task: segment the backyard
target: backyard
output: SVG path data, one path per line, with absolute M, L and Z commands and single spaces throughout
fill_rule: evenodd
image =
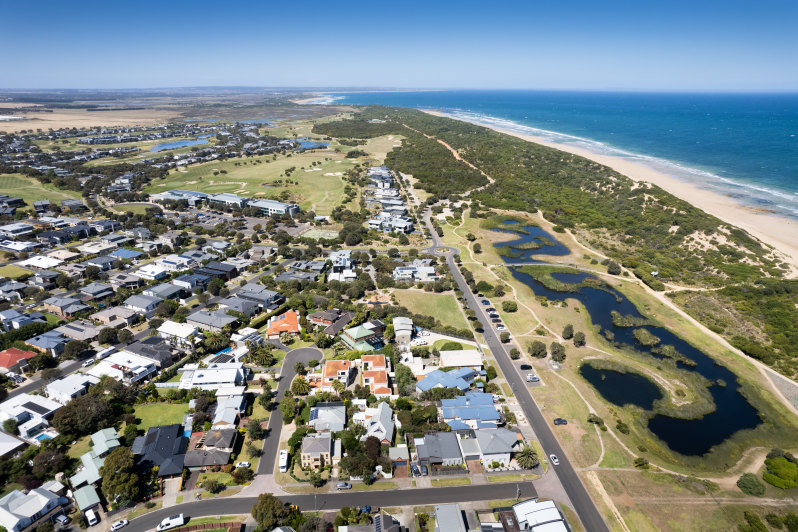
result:
M 135 416 L 142 421 L 138 424 L 142 429 L 146 430 L 150 427 L 163 425 L 176 424 L 182 424 L 185 416 L 188 410 L 188 403 L 178 403 L 174 404 L 166 403 L 148 403 L 150 404 L 137 405 L 134 410 Z
M 414 290 L 395 290 L 393 293 L 396 297 L 398 304 L 406 307 L 412 312 L 423 315 L 433 316 L 440 321 L 442 325 L 452 326 L 461 329 L 467 329 L 468 325 L 458 303 L 453 294 L 438 294 Z

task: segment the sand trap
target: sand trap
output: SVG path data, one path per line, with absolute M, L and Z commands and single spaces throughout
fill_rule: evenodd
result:
M 191 185 L 196 184 L 199 182 L 196 180 L 190 180 L 192 181 L 188 181 L 184 184 Z
M 307 173 L 319 171 L 322 171 L 322 169 L 320 168 L 315 168 L 306 170 L 304 171 Z
M 342 176 L 343 174 L 343 172 L 327 172 L 329 173 L 324 173 L 323 176 Z

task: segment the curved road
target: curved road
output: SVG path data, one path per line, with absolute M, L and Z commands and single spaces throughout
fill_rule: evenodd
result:
M 560 464 L 549 468 L 556 474 L 587 531 L 610 531 L 604 520 L 552 431 L 548 423 L 529 392 L 519 371 L 511 361 L 509 355 L 484 311 L 483 307 L 471 291 L 454 261 L 456 250 L 443 244 L 431 223 L 429 209 L 422 215 L 436 248 L 443 248 L 447 251 L 444 255 L 448 267 L 471 309 L 475 311 L 483 330 L 483 335 L 492 353 L 513 391 L 527 419 L 532 425 L 547 456 L 551 454 L 557 455 Z

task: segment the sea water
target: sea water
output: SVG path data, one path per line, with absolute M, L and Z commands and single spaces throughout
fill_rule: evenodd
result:
M 457 118 L 479 124 L 505 128 L 524 134 L 537 136 L 551 142 L 584 148 L 594 153 L 617 156 L 639 162 L 671 176 L 734 198 L 740 203 L 798 219 L 798 94 L 621 93 L 604 92 L 500 91 L 451 91 L 330 93 L 325 103 L 351 104 L 375 104 L 440 110 Z

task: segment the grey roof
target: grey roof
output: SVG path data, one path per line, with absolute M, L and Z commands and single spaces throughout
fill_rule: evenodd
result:
M 150 427 L 146 435 L 136 438 L 131 448 L 131 452 L 138 457 L 137 463 L 144 468 L 150 468 L 154 466 L 159 466 L 159 476 L 170 476 L 182 473 L 188 439 L 183 434 L 183 427 L 177 423 L 171 425 Z
M 424 440 L 424 445 L 418 447 L 419 458 L 422 458 L 422 447 L 424 448 L 425 454 L 424 458 L 433 460 L 436 459 L 445 460 L 455 458 L 461 458 L 460 448 L 455 434 L 450 432 L 440 432 L 425 435 Z
M 363 438 L 364 439 L 370 436 L 374 436 L 381 440 L 386 440 L 390 442 L 393 438 L 394 429 L 393 412 L 387 402 L 380 402 L 377 408 L 377 412 L 368 421 L 366 425 L 367 431 Z
M 444 504 L 434 506 L 436 521 L 436 531 L 445 532 L 466 532 L 462 511 L 458 504 Z
M 317 431 L 324 431 L 337 432 L 343 430 L 346 424 L 346 406 L 342 403 L 318 403 L 315 407 L 311 408 L 309 424 L 314 427 Z
M 244 314 L 249 316 L 256 312 L 259 308 L 258 303 L 234 296 L 219 301 L 219 305 Z
M 202 449 L 194 449 L 186 452 L 183 463 L 184 467 L 196 467 L 220 465 L 224 465 L 228 463 L 232 452 L 214 449 L 210 450 Z
M 204 446 L 208 447 L 230 448 L 234 445 L 237 433 L 236 429 L 222 429 L 220 430 L 211 430 L 206 433 Z
M 305 436 L 302 441 L 301 452 L 303 454 L 317 455 L 326 452 L 331 452 L 331 444 L 332 440 L 330 434 L 326 433 L 322 434 L 313 434 Z
M 124 301 L 124 305 L 137 308 L 145 309 L 153 303 L 160 303 L 162 300 L 159 298 L 145 295 L 141 294 L 137 294 L 128 298 Z
M 133 343 L 125 347 L 125 350 L 154 360 L 159 367 L 162 367 L 172 360 L 174 357 L 171 346 L 164 340 L 157 336 L 152 336 Z
M 111 286 L 106 284 L 94 282 L 80 289 L 82 293 L 95 297 L 104 293 L 108 293 L 112 294 L 113 290 Z
M 200 326 L 219 328 L 220 329 L 229 324 L 236 322 L 237 318 L 228 314 L 223 309 L 219 309 L 215 311 L 199 311 L 192 314 L 187 317 L 187 321 L 193 322 Z
M 481 450 L 483 454 L 498 454 L 511 452 L 518 441 L 516 433 L 504 428 L 499 428 L 495 429 L 480 429 L 474 431 Z

